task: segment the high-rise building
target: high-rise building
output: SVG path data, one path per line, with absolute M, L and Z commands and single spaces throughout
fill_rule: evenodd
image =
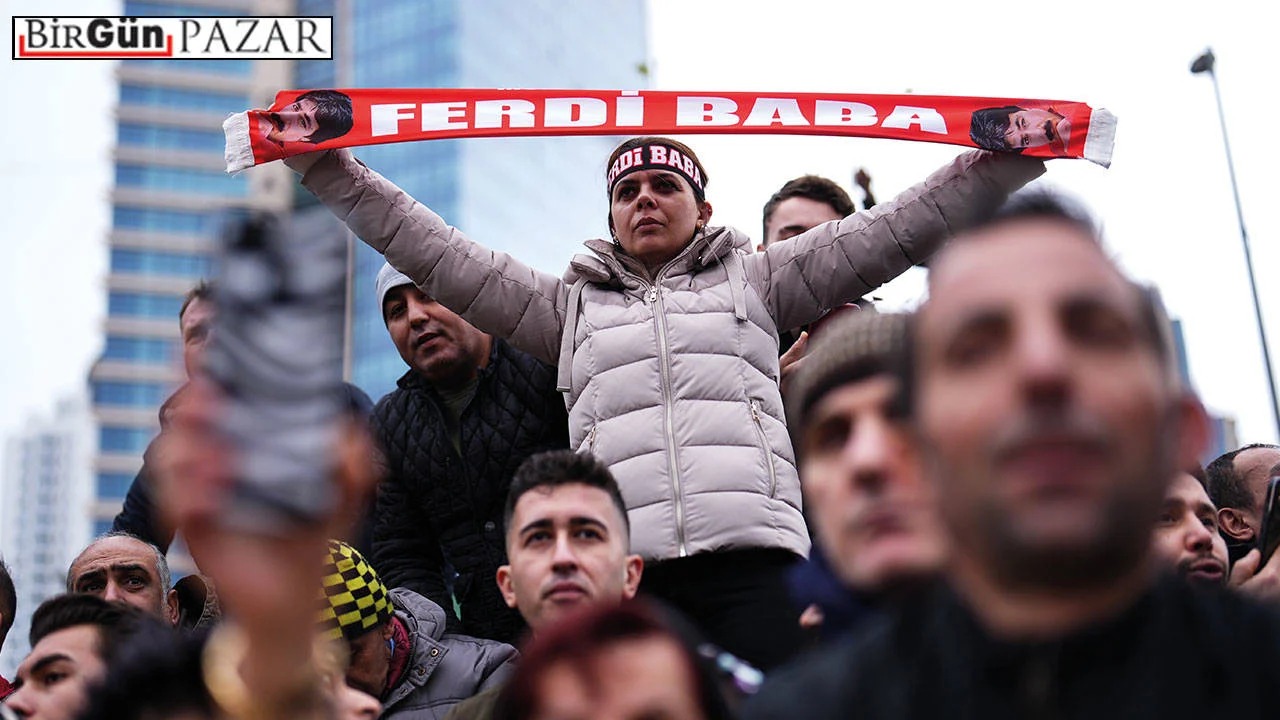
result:
M 273 15 L 334 16 L 336 57 L 334 61 L 127 60 L 118 67 L 119 96 L 105 350 L 89 375 L 94 412 L 99 425 L 92 532 L 108 529 L 155 433 L 158 406 L 185 378 L 179 364 L 178 311 L 185 293 L 210 271 L 211 236 L 219 209 L 230 207 L 281 209 L 313 202 L 281 163 L 270 163 L 231 177 L 224 174 L 222 121 L 228 113 L 269 105 L 278 90 L 294 87 L 490 87 L 639 88 L 645 86 L 646 34 L 643 0 L 385 0 L 372 2 L 345 0 L 125 0 L 124 15 Z M 580 137 L 425 142 L 359 149 L 362 158 L 477 239 L 557 275 L 583 238 L 605 235 L 604 159 L 618 139 Z M 356 241 L 350 293 L 353 318 L 348 329 L 351 379 L 377 399 L 405 370 L 388 337 L 373 295 L 373 282 L 382 259 Z
M 14 579 L 18 602 L 15 620 L 0 655 L 0 673 L 11 678 L 13 669 L 29 650 L 27 638 L 31 612 L 45 599 L 65 590 L 65 571 L 72 558 L 88 540 L 90 497 L 89 467 L 94 445 L 91 415 L 83 397 L 60 401 L 52 418 L 33 418 L 5 443 L 0 485 L 0 547 Z
M 178 313 L 186 291 L 211 273 L 211 236 L 219 210 L 226 208 L 286 209 L 290 205 L 292 181 L 279 162 L 231 176 L 224 173 L 222 120 L 230 113 L 265 104 L 290 81 L 293 66 L 286 61 L 213 60 L 209 61 L 140 59 L 122 61 L 117 72 L 119 86 L 112 205 L 105 350 L 90 372 L 93 409 L 99 425 L 98 452 L 93 462 L 96 499 L 92 515 L 92 533 L 106 532 L 141 464 L 141 456 L 158 427 L 157 408 L 185 377 L 180 366 Z M 124 16 L 173 16 L 291 14 L 292 0 L 170 0 L 159 2 L 125 1 Z
M 333 61 L 298 61 L 296 87 L 517 87 L 641 89 L 647 86 L 647 31 L 643 0 L 388 0 L 367 3 L 345 0 L 298 0 L 298 15 L 334 15 L 338 50 Z M 539 269 L 559 275 L 585 238 L 607 236 L 604 164 L 618 137 L 574 137 L 434 141 L 359 148 L 358 157 L 491 250 L 506 252 Z M 391 343 L 374 296 L 374 280 L 383 260 L 377 253 L 357 241 L 354 256 L 350 337 L 352 380 L 377 400 L 406 369 Z

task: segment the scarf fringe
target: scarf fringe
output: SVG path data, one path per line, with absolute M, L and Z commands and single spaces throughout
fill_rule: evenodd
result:
M 226 171 L 230 175 L 254 166 L 255 162 L 250 141 L 249 128 L 249 112 L 240 112 L 228 116 L 222 125 L 226 142 L 225 153 Z

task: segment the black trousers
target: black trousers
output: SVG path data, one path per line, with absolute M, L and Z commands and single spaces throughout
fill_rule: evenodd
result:
M 791 658 L 802 646 L 802 637 L 798 623 L 799 614 L 793 606 L 786 587 L 785 574 L 801 558 L 787 551 L 775 549 L 747 549 L 701 554 L 649 564 L 644 569 L 639 592 L 667 603 L 683 613 L 713 643 L 762 670 L 774 668 Z

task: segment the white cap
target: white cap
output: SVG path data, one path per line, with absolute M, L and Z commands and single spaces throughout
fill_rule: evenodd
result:
M 380 314 L 387 294 L 394 288 L 405 285 L 416 285 L 411 279 L 385 262 L 377 276 L 375 284 L 378 298 L 378 306 Z

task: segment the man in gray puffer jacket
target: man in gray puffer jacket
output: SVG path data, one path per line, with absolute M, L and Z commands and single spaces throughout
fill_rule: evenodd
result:
M 346 683 L 381 700 L 384 710 L 380 717 L 401 720 L 439 720 L 457 703 L 505 682 L 513 671 L 517 650 L 505 643 L 445 633 L 446 615 L 442 607 L 411 591 L 402 588 L 388 591 L 360 553 L 345 543 L 330 540 L 323 584 L 324 603 L 320 619 L 323 634 L 333 639 L 346 638 L 351 651 Z

